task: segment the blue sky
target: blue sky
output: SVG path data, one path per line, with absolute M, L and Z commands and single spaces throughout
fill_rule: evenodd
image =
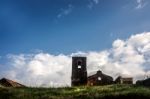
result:
M 87 51 L 92 50 L 96 51 L 98 50 L 107 49 L 111 47 L 112 41 L 118 38 L 122 38 L 124 39 L 128 37 L 134 33 L 137 33 L 150 30 L 149 25 L 150 27 L 149 18 L 150 17 L 149 10 L 150 8 L 148 0 L 141 0 L 141 7 L 137 8 L 140 5 L 137 0 L 1 0 L 0 3 L 0 47 L 0 55 L 3 56 L 10 53 L 28 53 L 38 49 L 51 53 L 55 54 L 64 53 L 69 53 L 77 51 Z
M 115 77 L 119 74 L 125 74 L 133 76 L 136 80 L 143 79 L 148 72 L 150 76 L 150 67 L 149 69 L 150 61 L 150 18 L 150 1 L 148 0 L 0 0 L 0 78 L 5 77 L 16 80 L 25 84 L 34 86 L 36 81 L 39 86 L 46 85 L 70 85 L 71 69 L 71 56 L 81 54 L 85 55 L 88 59 L 87 64 L 88 73 L 99 69 Z

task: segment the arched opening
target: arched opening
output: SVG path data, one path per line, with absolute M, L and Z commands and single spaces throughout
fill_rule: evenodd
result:
M 82 65 L 82 61 L 81 60 L 77 61 L 78 70 L 79 69 L 81 69 Z

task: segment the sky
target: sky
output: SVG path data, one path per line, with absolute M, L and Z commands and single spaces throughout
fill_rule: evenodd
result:
M 95 71 L 99 69 L 112 76 L 115 77 L 119 75 L 128 75 L 133 76 L 136 80 L 143 79 L 145 74 L 149 73 L 150 57 L 150 15 L 149 11 L 150 7 L 150 0 L 1 0 L 0 3 L 0 73 L 0 78 L 5 77 L 16 80 L 24 84 L 34 86 L 47 86 L 70 85 L 71 67 L 71 57 L 75 55 L 85 55 L 88 59 L 88 72 Z

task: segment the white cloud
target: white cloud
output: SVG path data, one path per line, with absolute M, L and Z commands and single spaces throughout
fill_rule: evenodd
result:
M 145 7 L 146 3 L 145 4 L 145 0 L 136 0 L 137 4 L 136 9 L 140 9 L 144 7 Z
M 94 3 L 97 4 L 99 3 L 99 0 L 93 0 Z
M 99 4 L 99 0 L 89 0 L 88 8 L 91 9 L 96 5 Z
M 68 15 L 72 12 L 73 8 L 73 5 L 69 4 L 67 8 L 63 9 L 65 8 L 61 8 L 61 12 L 57 15 L 57 18 L 60 18 Z
M 115 78 L 119 75 L 129 75 L 134 77 L 134 82 L 138 79 L 144 79 L 145 75 L 149 74 L 150 70 L 149 66 L 150 64 L 150 32 L 145 32 L 139 34 L 133 35 L 126 40 L 124 40 L 118 39 L 113 42 L 112 47 L 111 49 L 101 51 L 97 52 L 96 51 L 82 52 L 73 53 L 68 55 L 64 55 L 62 54 L 58 55 L 54 55 L 47 53 L 40 52 L 36 54 L 32 54 L 8 55 L 9 61 L 9 65 L 12 67 L 6 71 L 3 72 L 6 77 L 16 80 L 27 85 L 36 86 L 62 86 L 70 85 L 71 81 L 71 57 L 77 55 L 82 56 L 86 56 L 87 58 L 87 66 L 88 74 L 91 72 L 99 70 L 99 69 L 103 71 L 103 72 L 112 76 Z
M 11 59 L 10 65 L 14 67 L 10 70 L 6 72 L 7 76 L 8 77 L 15 80 L 19 81 L 26 84 L 30 86 L 30 85 L 35 86 L 40 86 L 42 85 L 49 86 L 69 85 L 70 81 L 71 80 L 67 78 L 70 78 L 71 68 L 71 61 L 69 57 L 70 56 L 60 55 L 56 56 L 48 54 L 49 53 L 37 53 L 39 54 L 29 55 L 24 54 L 18 55 L 9 55 L 9 59 Z

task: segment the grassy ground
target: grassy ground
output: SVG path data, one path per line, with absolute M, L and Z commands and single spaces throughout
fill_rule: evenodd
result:
M 150 99 L 150 88 L 134 86 L 135 85 L 109 85 L 107 86 L 102 86 L 86 87 L 82 86 L 80 87 L 76 87 L 58 88 L 0 88 L 0 99 L 100 99 L 123 99 L 121 98 L 130 99 Z

